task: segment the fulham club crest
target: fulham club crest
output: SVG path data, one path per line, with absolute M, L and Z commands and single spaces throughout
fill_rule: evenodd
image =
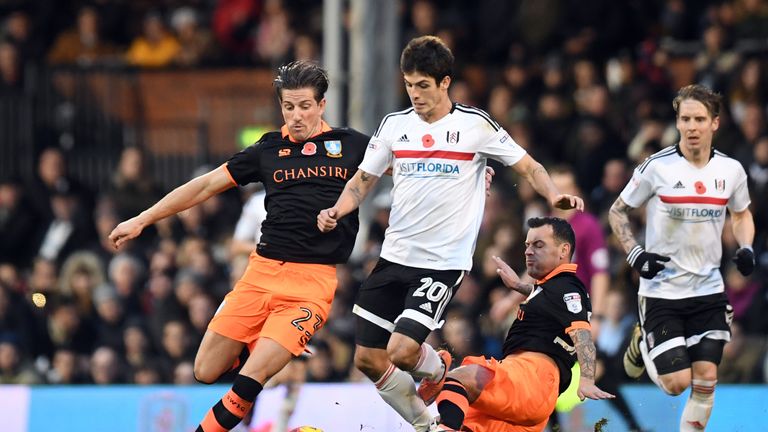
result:
M 719 192 L 724 192 L 725 190 L 725 179 L 715 179 L 715 189 Z
M 460 131 L 447 131 L 446 134 L 446 142 L 449 144 L 457 144 L 459 140 Z

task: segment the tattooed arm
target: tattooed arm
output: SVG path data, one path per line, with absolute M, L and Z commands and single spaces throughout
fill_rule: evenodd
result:
M 613 398 L 613 395 L 598 388 L 595 384 L 596 358 L 596 349 L 594 344 L 591 339 L 591 333 L 589 329 L 577 328 L 568 333 L 573 341 L 580 369 L 580 375 L 578 395 L 582 401 L 586 398 L 595 399 L 600 399 Z
M 624 249 L 627 254 L 638 244 L 631 229 L 628 213 L 632 207 L 628 206 L 619 196 L 610 209 L 609 214 L 609 222 L 613 232 Z
M 317 217 L 317 224 L 320 231 L 325 232 L 333 230 L 336 226 L 338 220 L 357 209 L 380 179 L 378 177 L 358 169 L 355 175 L 347 183 L 342 193 L 333 207 L 327 209 L 321 210 Z

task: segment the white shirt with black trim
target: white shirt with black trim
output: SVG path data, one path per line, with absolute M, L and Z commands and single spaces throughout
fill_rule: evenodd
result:
M 622 200 L 631 207 L 637 208 L 647 202 L 645 246 L 646 251 L 670 257 L 665 269 L 650 280 L 641 278 L 639 292 L 640 296 L 670 299 L 677 299 L 708 295 L 724 291 L 723 280 L 719 270 L 722 254 L 722 233 L 727 209 L 737 212 L 745 210 L 750 203 L 745 170 L 739 162 L 715 150 L 706 166 L 697 168 L 685 159 L 677 146 L 671 146 L 651 156 L 634 170 L 633 176 L 620 195 Z
M 381 253 L 381 258 L 406 266 L 439 270 L 471 270 L 472 258 L 485 204 L 485 168 L 487 158 L 493 158 L 508 166 L 516 163 L 527 154 L 505 131 L 482 110 L 456 103 L 448 115 L 432 123 L 422 121 L 412 108 L 387 115 L 370 141 L 360 170 L 380 177 L 391 165 L 393 181 L 391 214 Z

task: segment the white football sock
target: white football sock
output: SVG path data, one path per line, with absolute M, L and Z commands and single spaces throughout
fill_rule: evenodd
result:
M 421 343 L 420 357 L 414 369 L 409 372 L 411 375 L 419 379 L 426 378 L 432 381 L 439 381 L 443 376 L 445 372 L 445 368 L 442 360 L 432 346 L 426 343 Z
M 691 432 L 704 430 L 710 417 L 714 402 L 714 392 L 716 381 L 692 379 L 691 393 L 689 398 L 686 403 L 680 422 L 680 432 Z
M 390 366 L 384 374 L 375 384 L 379 394 L 401 417 L 407 421 L 415 428 L 416 432 L 428 432 L 432 418 L 423 400 L 418 396 L 413 378 L 407 373 L 390 364 Z

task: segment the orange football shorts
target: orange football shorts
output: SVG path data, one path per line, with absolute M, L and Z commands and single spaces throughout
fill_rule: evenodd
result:
M 295 355 L 301 354 L 312 336 L 324 325 L 328 316 L 337 284 L 335 265 L 292 263 L 265 258 L 253 252 L 243 276 L 226 296 L 208 326 L 210 330 L 229 338 L 243 342 L 252 347 L 258 338 L 263 337 L 272 339 Z
M 521 352 L 507 357 L 500 361 L 479 356 L 465 358 L 461 365 L 477 364 L 494 372 L 494 377 L 483 390 L 477 400 L 470 405 L 464 421 L 464 426 L 474 432 L 538 432 L 544 429 L 553 410 L 558 396 L 559 372 L 553 360 L 541 353 Z

